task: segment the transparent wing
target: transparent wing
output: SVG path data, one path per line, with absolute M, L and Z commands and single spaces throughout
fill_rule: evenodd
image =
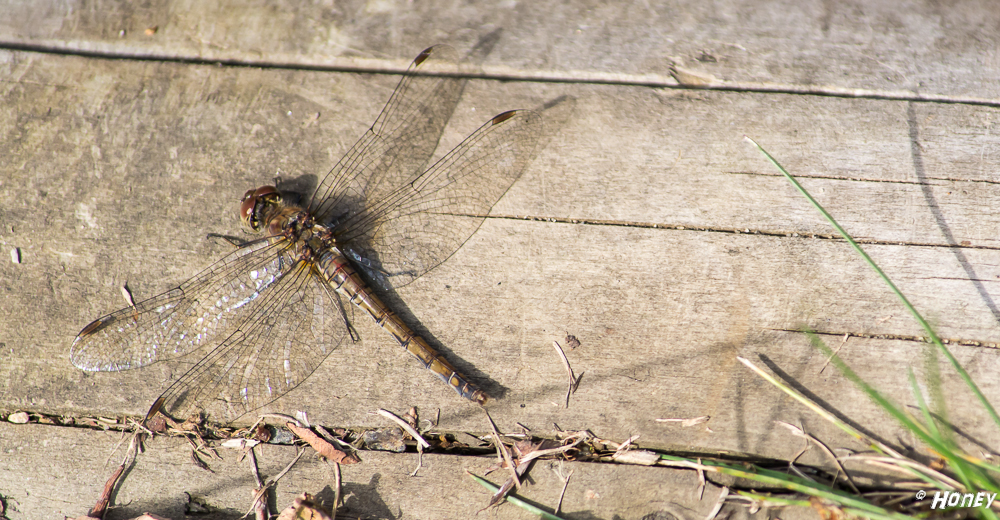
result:
M 531 111 L 519 110 L 503 113 L 493 118 L 413 181 L 400 185 L 380 199 L 372 200 L 365 211 L 340 220 L 334 231 L 338 243 L 378 282 L 396 288 L 404 286 L 447 259 L 477 230 L 493 206 L 519 177 L 534 154 L 542 126 L 540 114 Z
M 231 253 L 175 289 L 100 318 L 86 326 L 75 339 L 70 354 L 72 363 L 82 369 L 92 371 L 118 371 L 145 366 L 158 361 L 175 358 L 215 344 L 230 336 L 247 318 L 254 305 L 276 280 L 295 264 L 288 251 L 289 244 L 285 239 L 271 237 L 251 242 Z
M 237 416 L 265 405 L 291 390 L 304 381 L 343 340 L 348 333 L 334 297 L 315 274 L 311 262 L 299 262 L 275 281 L 258 303 L 252 306 L 241 326 L 234 330 L 165 391 L 149 411 L 150 416 L 161 410 L 179 417 L 196 405 L 204 405 L 215 399 L 220 399 L 237 411 Z
M 363 212 L 368 202 L 381 199 L 400 185 L 409 181 L 426 165 L 437 146 L 439 139 L 459 100 L 466 80 L 457 76 L 456 52 L 448 46 L 435 46 L 425 50 L 414 60 L 373 125 L 326 176 L 317 187 L 309 207 L 313 215 L 325 223 Z M 445 77 L 422 75 L 429 73 L 451 74 Z

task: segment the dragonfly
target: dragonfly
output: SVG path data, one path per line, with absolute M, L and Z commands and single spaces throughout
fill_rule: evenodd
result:
M 99 318 L 84 327 L 72 344 L 70 358 L 75 367 L 88 371 L 121 371 L 188 356 L 195 363 L 156 399 L 146 416 L 179 414 L 220 398 L 241 415 L 271 402 L 300 385 L 344 340 L 360 341 L 349 316 L 350 304 L 360 308 L 417 360 L 466 399 L 484 405 L 488 396 L 400 319 L 380 298 L 410 283 L 451 257 L 478 229 L 492 208 L 520 176 L 534 155 L 542 125 L 540 113 L 529 110 L 506 111 L 492 118 L 444 156 L 427 167 L 466 83 L 458 74 L 432 75 L 426 71 L 456 69 L 456 52 L 448 46 L 435 46 L 420 52 L 396 87 L 374 124 L 321 180 L 307 204 L 298 205 L 274 186 L 264 186 L 245 192 L 238 214 L 245 230 L 263 235 L 246 243 L 172 290 Z

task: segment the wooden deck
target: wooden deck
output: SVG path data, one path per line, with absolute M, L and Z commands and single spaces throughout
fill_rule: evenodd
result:
M 906 369 L 928 373 L 924 332 L 890 292 L 799 194 L 741 138 L 747 134 L 769 149 L 853 235 L 952 345 L 952 351 L 995 403 L 1000 397 L 1000 307 L 1000 133 L 991 127 L 1000 103 L 1000 14 L 991 1 L 970 1 L 942 7 L 930 2 L 528 2 L 478 6 L 443 2 L 276 3 L 271 5 L 65 1 L 0 2 L 0 387 L 0 418 L 13 411 L 82 417 L 141 416 L 178 371 L 169 365 L 110 375 L 83 373 L 68 362 L 71 339 L 92 319 L 122 307 L 121 284 L 142 300 L 175 286 L 232 249 L 206 233 L 239 234 L 236 209 L 243 191 L 274 180 L 323 175 L 373 122 L 410 60 L 424 47 L 444 42 L 463 52 L 491 34 L 497 43 L 467 87 L 438 150 L 448 150 L 488 118 L 507 109 L 537 107 L 565 95 L 575 98 L 575 110 L 493 211 L 493 217 L 449 260 L 400 292 L 410 315 L 455 364 L 497 397 L 487 408 L 500 429 L 551 436 L 557 426 L 620 442 L 636 434 L 645 448 L 791 459 L 802 446 L 774 421 L 798 423 L 832 447 L 865 448 L 749 372 L 735 357 L 743 356 L 812 394 L 830 409 L 891 444 L 915 442 L 811 348 L 801 328 L 821 330 L 849 365 L 899 403 L 913 405 Z M 363 343 L 342 346 L 308 381 L 266 409 L 291 414 L 303 410 L 315 424 L 352 428 L 386 426 L 373 410 L 418 408 L 425 419 L 440 411 L 440 430 L 481 434 L 489 431 L 484 414 L 418 366 L 372 323 L 358 316 Z M 48 425 L 0 423 L 0 493 L 11 519 L 85 515 L 117 461 L 118 434 Z M 462 471 L 483 472 L 495 459 L 429 453 L 415 478 L 416 455 L 363 452 L 363 463 L 343 469 L 349 507 L 364 518 L 472 518 L 490 496 Z M 144 511 L 181 519 L 188 494 L 198 497 L 222 518 L 238 517 L 250 506 L 251 474 L 230 451 L 207 472 L 192 465 L 185 441 L 157 438 L 124 480 L 111 517 L 128 518 Z M 565 462 L 575 472 L 561 509 L 569 519 L 704 518 L 719 490 L 698 497 L 693 471 Z M 954 426 L 985 446 L 997 447 L 1000 436 L 951 370 L 941 363 L 943 390 Z M 276 505 L 283 507 L 302 491 L 320 493 L 334 482 L 325 463 L 306 458 L 278 484 Z M 538 464 L 520 496 L 552 508 L 562 488 L 555 463 Z M 550 345 L 570 333 L 583 343 L 568 358 L 584 381 L 566 409 L 564 368 Z M 294 454 L 293 448 L 268 446 L 260 457 L 265 475 L 279 471 Z M 688 429 L 656 419 L 706 416 L 711 421 Z M 528 514 L 507 504 L 490 516 L 527 519 Z M 811 452 L 804 462 L 826 464 Z

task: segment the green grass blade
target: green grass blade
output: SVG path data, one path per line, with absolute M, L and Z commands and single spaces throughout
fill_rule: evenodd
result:
M 959 451 L 955 445 L 950 439 L 943 437 L 925 401 L 917 383 L 915 376 L 911 369 L 908 369 L 908 377 L 917 403 L 926 424 L 926 434 L 936 439 L 942 446 L 946 446 L 948 450 L 948 459 L 959 480 L 969 489 L 971 485 L 970 472 L 967 466 L 958 454 Z
M 943 353 L 966 384 L 973 392 L 990 415 L 996 425 L 1000 428 L 1000 416 L 994 408 L 985 397 L 965 370 L 940 340 L 929 324 L 888 277 L 868 255 L 825 209 L 806 191 L 804 187 L 767 152 L 758 144 L 750 138 L 745 136 L 786 178 L 824 217 L 865 261 L 884 281 L 910 312 L 926 332 L 933 344 Z
M 927 434 L 937 439 L 943 444 L 955 448 L 954 444 L 949 438 L 945 438 L 937 426 L 937 422 L 934 418 L 924 398 L 912 369 L 907 369 L 908 377 L 914 397 L 920 410 L 926 424 L 926 428 Z
M 545 511 L 512 495 L 507 495 L 505 500 L 534 514 L 538 515 L 544 520 L 562 520 L 561 518 Z M 470 472 L 466 473 L 492 493 L 496 493 L 500 488 L 490 482 Z
M 797 506 L 809 509 L 814 509 L 814 505 L 809 500 L 798 500 L 779 497 L 773 497 L 759 493 L 744 491 L 736 491 L 737 494 L 756 500 L 783 506 Z M 875 520 L 899 520 L 903 519 L 912 520 L 916 517 L 906 515 L 901 513 L 887 512 L 889 514 L 881 514 L 869 511 L 864 511 L 849 507 L 841 507 L 841 510 L 853 517 L 858 517 L 869 518 Z
M 872 450 L 886 455 L 886 449 L 879 443 L 869 439 L 849 425 L 824 409 L 794 389 L 786 385 L 754 365 L 748 360 L 738 356 L 737 359 L 761 377 L 807 407 L 811 409 L 821 417 L 832 423 L 860 441 L 868 445 Z M 930 485 L 946 489 L 951 489 L 942 485 L 926 473 L 908 465 L 898 465 L 898 467 Z M 829 352 L 829 347 L 824 346 Z

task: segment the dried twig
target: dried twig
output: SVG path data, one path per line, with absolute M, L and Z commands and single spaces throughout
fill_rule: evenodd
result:
M 314 425 L 313 429 L 321 436 L 326 440 L 332 444 L 336 445 L 341 449 L 347 449 L 351 448 L 351 445 L 347 443 L 342 441 L 332 434 L 327 430 L 323 427 L 319 425 Z
M 557 341 L 553 341 L 553 346 L 560 358 L 567 372 L 569 380 L 565 400 L 566 409 L 568 408 L 571 394 L 575 393 L 582 379 L 583 373 L 581 373 L 579 377 L 575 376 L 568 359 L 562 348 Z
M 845 345 L 850 336 L 850 334 L 845 333 L 843 338 L 841 342 L 836 351 L 832 352 L 830 356 L 829 356 L 821 369 L 820 368 L 819 374 L 822 374 L 825 369 L 830 363 L 834 357 L 838 355 L 840 351 Z
M 504 458 L 498 463 L 497 467 L 513 467 L 513 476 L 508 478 L 491 498 L 487 508 L 500 503 L 514 487 L 516 480 L 525 475 L 529 470 L 535 459 L 549 455 L 562 454 L 574 449 L 582 442 L 593 437 L 589 432 L 580 432 L 565 439 L 573 441 L 571 443 L 551 449 L 538 449 L 552 441 L 533 442 L 529 441 L 518 441 L 514 443 L 514 450 L 518 456 L 512 460 L 502 455 L 508 454 L 505 445 L 498 449 L 498 459 Z M 491 423 L 494 431 L 493 439 L 499 439 L 499 434 Z M 563 495 L 565 492 L 566 486 L 563 487 Z M 556 472 L 562 478 L 561 473 Z M 568 475 L 566 481 L 568 486 Z
M 308 427 L 297 419 L 288 415 L 283 414 L 271 413 L 265 413 L 260 416 L 261 419 L 266 418 L 271 418 L 278 419 L 284 422 L 290 422 L 295 424 L 300 427 Z
M 900 472 L 905 475 L 909 476 L 913 475 L 912 471 L 915 470 L 934 479 L 943 484 L 958 489 L 962 487 L 961 483 L 950 477 L 921 463 L 908 459 L 900 459 L 891 457 L 867 455 L 850 455 L 843 458 L 845 460 L 859 460 L 866 463 Z
M 550 455 L 564 453 L 573 449 L 590 436 L 586 435 L 579 435 L 572 443 L 555 448 L 542 450 L 536 450 L 530 453 L 521 459 L 522 464 L 538 458 Z
M 688 427 L 707 422 L 711 417 L 706 415 L 694 418 L 683 419 L 671 418 L 658 418 L 653 420 L 656 422 L 662 423 L 677 422 L 681 423 L 681 427 Z
M 612 455 L 611 459 L 616 462 L 621 463 L 650 466 L 657 465 L 660 461 L 660 455 L 655 452 L 647 450 L 626 450 L 626 451 Z
M 500 435 L 493 421 L 488 412 L 484 410 L 489 424 L 493 433 L 493 440 L 498 452 L 499 456 L 506 464 L 510 471 L 517 488 L 520 489 L 521 483 L 507 447 L 503 444 L 500 438 Z
M 269 486 L 276 483 L 294 466 L 304 453 L 306 451 L 303 449 L 299 449 L 295 458 L 278 474 L 274 477 L 269 479 L 265 484 Z
M 190 453 L 192 463 L 201 469 L 208 471 L 214 474 L 215 472 L 198 456 L 198 452 L 196 450 L 192 450 Z
M 335 485 L 336 489 L 335 492 L 334 501 L 331 514 L 332 517 L 336 518 L 336 514 L 340 503 L 341 498 L 342 486 L 342 477 L 339 463 L 334 463 Z
M 713 508 L 706 517 L 706 520 L 713 520 L 720 511 L 724 504 L 729 493 L 729 487 L 723 487 L 717 500 Z
M 556 505 L 554 514 L 558 516 L 561 510 L 561 505 L 563 501 L 565 493 L 567 489 L 569 481 L 574 471 L 572 470 L 567 474 L 563 477 L 561 473 L 561 465 L 560 470 L 556 472 L 557 476 L 562 480 L 564 484 L 558 500 Z
M 256 520 L 267 520 L 269 516 L 266 503 L 266 498 L 267 489 L 259 474 L 254 448 L 251 448 L 248 452 L 251 471 L 255 481 L 256 485 L 254 492 L 253 502 L 250 509 L 254 513 Z
M 519 477 L 524 476 L 529 470 L 535 457 L 528 456 L 539 449 L 546 441 L 535 442 L 527 441 L 518 441 L 514 443 L 514 450 L 518 456 L 512 460 L 516 461 L 515 474 Z M 492 496 L 487 508 L 495 505 L 502 501 L 514 487 L 515 483 L 514 478 L 508 478 L 496 493 Z
M 630 437 L 623 443 L 617 448 L 616 453 L 611 457 L 620 457 L 623 452 L 629 449 L 632 443 L 640 437 L 640 434 L 637 434 Z
M 425 449 L 430 448 L 430 444 L 408 423 L 391 412 L 380 408 L 377 413 L 382 416 L 395 422 L 412 437 L 413 437 L 420 447 Z
M 422 467 L 422 460 L 423 450 L 418 446 L 418 461 L 416 466 L 413 471 L 408 475 L 414 478 L 419 471 Z
M 99 519 L 103 519 L 111 499 L 111 495 L 118 481 L 125 469 L 124 464 L 118 466 L 106 483 L 103 491 L 94 507 L 90 512 L 88 516 Z
M 849 474 L 834 453 L 823 442 L 808 434 L 802 428 L 780 421 L 775 421 L 779 424 L 784 426 L 791 431 L 793 435 L 804 438 L 809 442 L 816 444 L 838 467 L 838 475 L 835 475 L 832 485 L 836 484 L 837 478 L 841 472 L 854 493 L 861 494 Z
M 704 493 L 706 486 L 706 477 L 705 473 L 703 469 L 699 467 L 697 470 L 698 480 L 699 480 L 698 495 L 699 501 L 703 499 Z M 702 459 L 698 457 L 697 461 L 700 466 L 702 463 Z
M 161 411 L 146 421 L 152 420 L 158 417 L 162 418 L 167 427 L 166 431 L 173 434 L 184 436 L 196 451 L 209 450 L 218 458 L 221 458 L 216 451 L 207 444 L 201 434 L 200 427 L 196 421 L 190 418 L 182 423 L 179 423 Z M 197 439 L 197 443 L 192 440 L 192 436 Z
M 277 475 L 260 484 L 261 487 L 255 492 L 254 499 L 254 506 L 244 514 L 244 517 L 248 516 L 251 512 L 254 512 L 258 500 L 265 494 L 267 489 L 279 481 L 297 462 L 301 457 L 305 451 L 303 448 L 298 449 L 296 457 Z M 258 482 L 260 482 L 259 475 L 256 474 L 256 464 L 254 457 L 252 467 Z M 253 458 L 253 452 L 251 449 L 250 454 Z
M 129 447 L 122 462 L 116 469 L 106 483 L 101 495 L 95 505 L 90 512 L 88 516 L 95 518 L 102 519 L 106 513 L 107 509 L 111 502 L 111 496 L 126 468 L 135 462 L 135 458 L 139 451 L 141 443 L 140 437 L 144 433 L 134 432 L 130 441 Z
M 137 430 L 141 430 L 141 432 L 146 434 L 151 437 L 155 434 L 151 430 L 146 427 L 142 422 L 129 418 L 128 423 L 133 429 Z M 142 447 L 140 443 L 139 448 L 139 452 L 142 453 Z
M 103 468 L 106 468 L 121 446 L 129 437 L 125 431 L 122 431 L 120 437 L 119 441 L 117 442 L 105 461 Z

